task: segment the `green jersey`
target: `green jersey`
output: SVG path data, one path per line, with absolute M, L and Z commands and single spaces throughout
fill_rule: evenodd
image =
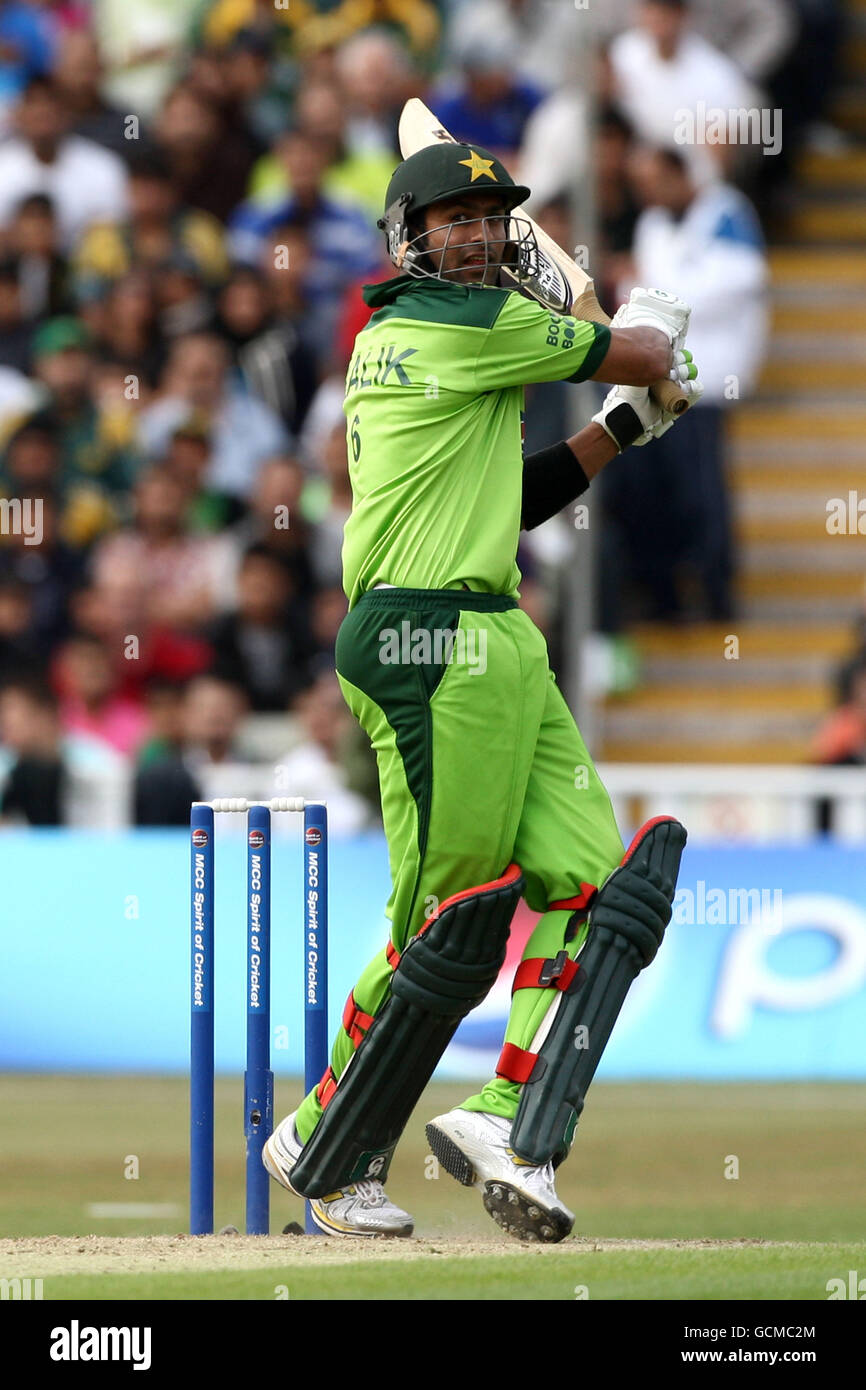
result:
M 403 276 L 364 289 L 365 302 L 376 310 L 356 340 L 348 371 L 344 405 L 354 506 L 343 536 L 343 582 L 351 608 L 362 594 L 379 583 L 418 589 L 468 588 L 484 592 L 516 595 L 520 576 L 516 561 L 522 498 L 522 418 L 525 384 L 559 380 L 578 382 L 596 374 L 609 347 L 610 329 L 553 312 L 513 291 Z

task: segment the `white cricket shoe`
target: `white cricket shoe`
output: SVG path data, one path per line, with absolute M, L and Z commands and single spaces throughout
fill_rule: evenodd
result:
M 327 1234 L 371 1237 L 384 1236 L 404 1237 L 413 1234 L 413 1218 L 390 1201 L 381 1183 L 374 1180 L 362 1180 L 322 1198 L 310 1199 L 311 1214 L 317 1226 Z M 295 1195 L 302 1196 L 291 1186 L 290 1173 L 301 1154 L 302 1146 L 295 1129 L 293 1112 L 279 1124 L 264 1145 L 262 1156 L 263 1163 L 270 1176 Z
M 482 1192 L 485 1209 L 504 1230 L 524 1241 L 559 1242 L 571 1232 L 575 1216 L 560 1200 L 555 1192 L 552 1162 L 537 1167 L 516 1156 L 510 1146 L 511 1121 L 489 1113 L 467 1111 L 458 1108 L 436 1118 L 426 1126 L 426 1135 L 433 1154 L 449 1174 L 466 1186 L 474 1186 Z

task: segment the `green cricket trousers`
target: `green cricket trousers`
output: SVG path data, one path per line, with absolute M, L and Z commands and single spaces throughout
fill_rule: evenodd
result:
M 299 1138 L 306 1143 L 322 1113 L 322 1103 L 388 996 L 393 967 L 389 962 L 447 897 L 499 878 L 515 860 L 526 878 L 525 901 L 540 917 L 527 943 L 523 960 L 577 955 L 586 937 L 585 913 L 577 932 L 565 930 L 583 900 L 620 863 L 624 850 L 609 800 L 551 670 L 544 638 L 514 598 L 468 591 L 377 588 L 364 594 L 342 623 L 336 646 L 337 675 L 348 705 L 369 736 L 377 758 L 392 885 L 387 910 L 392 941 L 368 965 L 353 990 L 331 1053 L 330 1075 L 302 1102 L 296 1121 Z M 526 1050 L 557 995 L 552 988 L 522 987 L 514 992 L 504 1042 Z M 519 1081 L 497 1074 L 463 1107 L 514 1118 L 521 1089 Z

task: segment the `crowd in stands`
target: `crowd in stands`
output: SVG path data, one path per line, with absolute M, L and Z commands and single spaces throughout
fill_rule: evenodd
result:
M 340 568 L 341 530 L 352 506 L 341 395 L 352 344 L 367 315 L 360 286 L 394 274 L 375 225 L 398 154 L 397 119 L 406 97 L 423 94 L 454 134 L 493 150 L 535 191 L 530 210 L 567 246 L 574 244 L 568 210 L 576 179 L 589 180 L 599 220 L 590 268 L 611 311 L 631 283 L 660 283 L 694 302 L 693 345 L 708 391 L 704 402 L 655 451 L 606 473 L 601 627 L 614 632 L 637 613 L 669 620 L 731 613 L 734 564 L 726 506 L 724 414 L 753 389 L 761 361 L 766 270 L 758 201 L 768 160 L 730 145 L 676 144 L 670 113 L 700 95 L 725 108 L 784 95 L 792 127 L 807 136 L 822 119 L 822 89 L 799 78 L 804 41 L 823 46 L 830 63 L 838 46 L 836 6 L 797 0 L 642 0 L 581 7 L 556 0 L 290 0 L 135 0 L 15 0 L 0 4 L 0 450 L 0 771 L 3 816 L 47 824 L 62 822 L 68 768 L 119 760 L 135 769 L 133 813 L 139 823 L 182 823 L 207 767 L 237 759 L 249 718 L 292 713 L 300 738 L 278 765 L 322 788 L 329 767 L 345 793 L 346 823 L 357 826 L 376 813 L 375 771 L 356 747 L 333 672 L 333 644 L 346 607 Z M 521 542 L 524 602 L 556 648 L 555 586 L 547 585 L 556 520 Z M 572 431 L 568 386 L 527 389 L 526 449 L 541 448 Z M 588 167 L 588 73 L 601 103 L 594 167 Z

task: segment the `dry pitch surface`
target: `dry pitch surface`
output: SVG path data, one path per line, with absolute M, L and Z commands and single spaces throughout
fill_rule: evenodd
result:
M 693 1240 L 689 1241 L 572 1239 L 557 1245 L 524 1244 L 508 1238 L 472 1239 L 414 1239 L 314 1238 L 291 1236 L 250 1237 L 230 1236 L 191 1237 L 187 1235 L 118 1238 L 94 1236 L 76 1238 L 47 1237 L 0 1241 L 4 1270 L 8 1277 L 45 1277 L 62 1274 L 104 1274 L 185 1271 L 228 1271 L 310 1266 L 329 1267 L 352 1264 L 364 1259 L 394 1263 L 440 1257 L 505 1257 L 519 1255 L 537 1259 L 569 1258 L 589 1253 L 668 1251 L 723 1251 L 728 1250 L 797 1248 L 795 1243 L 754 1240 Z

